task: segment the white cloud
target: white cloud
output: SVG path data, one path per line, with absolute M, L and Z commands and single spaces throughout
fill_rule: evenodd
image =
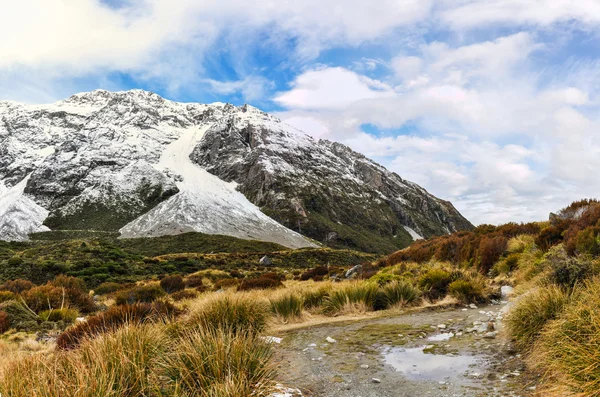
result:
M 544 219 L 550 211 L 563 207 L 571 201 L 591 195 L 600 188 L 596 170 L 600 168 L 600 138 L 596 138 L 600 123 L 597 116 L 598 106 L 588 84 L 568 85 L 586 80 L 569 71 L 569 79 L 556 78 L 551 85 L 541 85 L 540 75 L 530 63 L 535 52 L 546 49 L 528 33 L 518 33 L 493 40 L 455 47 L 436 42 L 421 46 L 415 56 L 400 55 L 391 62 L 389 81 L 377 81 L 340 68 L 313 70 L 299 75 L 289 92 L 278 95 L 277 100 L 289 109 L 281 115 L 292 120 L 310 116 L 328 126 L 325 137 L 343 142 L 368 155 L 383 158 L 386 165 L 403 177 L 415 181 L 439 196 L 451 200 L 468 218 L 477 223 Z M 405 135 L 378 137 L 360 131 L 361 124 L 370 123 L 386 129 L 397 129 L 409 122 L 418 130 L 419 136 Z M 586 77 L 590 76 L 589 69 L 583 68 Z M 401 81 L 400 85 L 392 88 L 395 81 Z
M 291 90 L 277 95 L 274 100 L 282 105 L 290 108 L 309 109 L 329 109 L 342 108 L 361 100 L 380 98 L 388 98 L 394 95 L 392 88 L 383 83 L 340 67 L 334 68 L 324 68 L 305 72 L 296 79 Z
M 492 24 L 517 25 L 527 24 L 545 26 L 563 22 L 578 21 L 586 25 L 596 26 L 600 21 L 600 3 L 596 0 L 579 0 L 575 1 L 567 0 L 469 0 L 463 1 L 447 0 L 442 3 L 439 11 L 441 21 L 457 29 L 475 28 Z

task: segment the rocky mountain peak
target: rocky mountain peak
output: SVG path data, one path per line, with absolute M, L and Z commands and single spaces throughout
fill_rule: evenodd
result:
M 0 229 L 0 238 L 26 238 L 29 232 L 45 229 L 121 230 L 127 236 L 171 234 L 192 230 L 279 242 L 294 247 L 314 244 L 301 235 L 327 244 L 382 252 L 403 246 L 418 236 L 428 236 L 473 227 L 450 204 L 435 197 L 342 144 L 314 139 L 251 105 L 180 103 L 167 100 L 151 92 L 140 90 L 117 92 L 98 90 L 74 95 L 51 105 L 25 105 L 8 102 L 0 102 L 0 217 L 15 219 Z

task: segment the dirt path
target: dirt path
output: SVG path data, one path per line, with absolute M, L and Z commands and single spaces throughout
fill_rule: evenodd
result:
M 457 308 L 408 314 L 320 326 L 290 331 L 277 336 L 284 338 L 277 347 L 276 359 L 279 369 L 279 380 L 282 384 L 300 389 L 304 396 L 374 397 L 401 396 L 527 396 L 533 385 L 525 385 L 521 375 L 524 367 L 519 355 L 510 350 L 510 346 L 502 335 L 502 318 L 504 305 L 490 305 L 476 308 Z M 488 320 L 494 321 L 495 332 L 488 331 Z

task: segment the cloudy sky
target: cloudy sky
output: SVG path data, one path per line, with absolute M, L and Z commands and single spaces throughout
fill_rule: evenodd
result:
M 250 103 L 274 114 L 314 136 L 343 142 L 371 157 L 407 179 L 417 182 L 435 195 L 450 200 L 472 223 L 496 223 L 547 219 L 548 212 L 563 207 L 575 199 L 600 196 L 600 139 L 600 0 L 243 0 L 3 0 L 0 26 L 0 98 L 41 104 L 52 102 L 78 92 L 101 88 L 112 90 L 143 88 L 177 101 Z

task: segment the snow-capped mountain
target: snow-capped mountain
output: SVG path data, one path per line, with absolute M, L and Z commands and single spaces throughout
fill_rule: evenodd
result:
M 437 199 L 418 186 L 403 179 L 343 145 L 322 140 L 317 141 L 274 117 L 248 105 L 240 107 L 222 103 L 204 104 L 171 102 L 147 91 L 111 92 L 100 90 L 79 94 L 50 105 L 28 105 L 0 101 L 0 240 L 26 239 L 30 232 L 53 230 L 119 230 L 124 237 L 153 236 L 194 231 L 276 242 L 293 248 L 314 245 L 306 236 L 329 244 L 375 250 L 368 241 L 397 248 L 404 241 L 473 227 L 447 202 Z

